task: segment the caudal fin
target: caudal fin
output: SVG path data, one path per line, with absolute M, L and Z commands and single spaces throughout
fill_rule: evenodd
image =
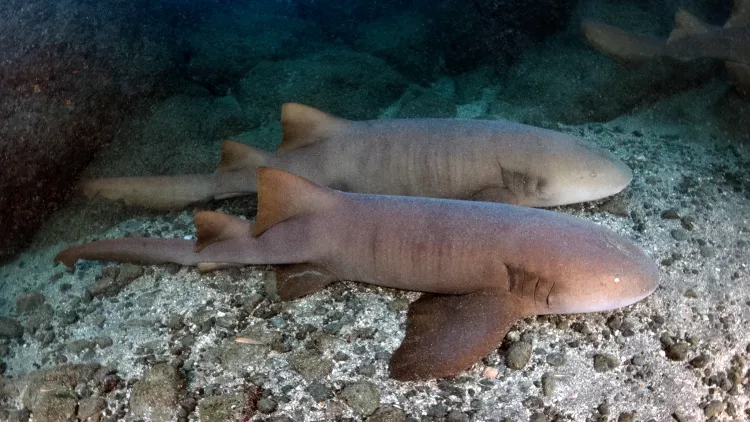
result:
M 96 241 L 65 249 L 56 255 L 55 261 L 60 262 L 69 267 L 73 267 L 78 259 L 124 262 L 148 265 L 154 264 L 173 263 L 185 265 L 195 265 L 201 262 L 198 254 L 194 252 L 194 244 L 193 240 L 175 239 L 145 238 L 133 237 L 132 238 L 108 239 Z
M 162 176 L 146 177 L 120 177 L 83 180 L 79 186 L 84 195 L 90 199 L 101 197 L 116 201 L 121 201 L 128 205 L 136 205 L 159 210 L 174 210 L 182 208 L 192 203 L 213 199 L 216 193 L 215 177 L 209 173 L 204 175 Z
M 632 66 L 637 66 L 650 59 L 659 56 L 663 53 L 664 45 L 664 40 L 651 36 L 629 32 L 616 27 L 598 22 L 590 21 L 583 21 L 581 25 L 582 32 L 586 41 L 596 49 L 603 53 L 624 64 Z
M 286 103 L 282 105 L 281 121 L 283 136 L 282 141 L 277 153 L 280 154 L 309 145 L 313 143 L 327 138 L 349 125 L 349 121 L 332 115 L 308 106 L 296 103 Z
M 258 197 L 258 210 L 255 224 L 253 226 L 253 235 L 258 236 L 271 227 L 283 221 L 309 212 L 318 211 L 334 204 L 338 198 L 335 191 L 315 184 L 306 179 L 284 171 L 268 167 L 260 167 L 257 171 Z

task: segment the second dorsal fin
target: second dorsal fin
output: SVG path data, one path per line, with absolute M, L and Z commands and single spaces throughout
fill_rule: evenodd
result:
M 256 170 L 258 190 L 258 210 L 256 220 L 252 230 L 254 236 L 258 236 L 276 224 L 296 216 L 323 209 L 334 204 L 337 198 L 335 191 L 315 184 L 308 180 L 285 171 L 267 167 L 260 167 Z
M 224 140 L 221 146 L 221 160 L 219 165 L 216 170 L 218 172 L 227 172 L 245 169 L 254 169 L 259 166 L 266 165 L 268 154 L 265 152 L 252 146 L 231 140 Z
M 282 105 L 281 121 L 283 137 L 277 153 L 281 154 L 299 148 L 306 146 L 329 137 L 349 124 L 349 121 L 332 115 L 308 106 L 296 103 L 286 103 Z
M 201 211 L 195 214 L 194 219 L 197 232 L 197 240 L 195 246 L 195 251 L 198 252 L 207 246 L 217 242 L 239 237 L 245 237 L 250 236 L 252 224 L 248 221 L 240 218 L 217 212 L 211 211 Z
M 703 22 L 698 18 L 690 13 L 680 8 L 675 15 L 675 26 L 669 37 L 668 41 L 674 41 L 681 38 L 692 35 L 711 33 L 717 29 Z

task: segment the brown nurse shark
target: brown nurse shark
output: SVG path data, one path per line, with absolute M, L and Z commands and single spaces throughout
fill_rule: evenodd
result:
M 736 0 L 732 14 L 723 27 L 712 26 L 704 23 L 694 16 L 683 10 L 678 10 L 675 17 L 675 27 L 668 39 L 628 32 L 621 29 L 598 22 L 586 21 L 582 22 L 582 29 L 585 39 L 598 50 L 628 65 L 639 65 L 654 57 L 669 57 L 679 60 L 691 60 L 701 58 L 710 58 L 723 60 L 728 73 L 739 93 L 746 98 L 750 98 L 750 0 Z
M 409 306 L 405 338 L 390 360 L 390 376 L 402 380 L 419 380 L 451 376 L 465 370 L 497 346 L 514 323 L 524 317 L 539 314 L 595 312 L 627 306 L 648 296 L 658 287 L 658 269 L 652 260 L 633 243 L 594 223 L 551 211 L 495 203 L 399 196 L 347 193 L 322 187 L 290 173 L 266 167 L 257 169 L 258 211 L 256 223 L 212 211 L 196 213 L 197 240 L 133 238 L 101 240 L 63 250 L 54 259 L 72 267 L 78 259 L 94 259 L 147 264 L 172 263 L 197 266 L 209 270 L 225 266 L 260 264 L 277 265 L 277 291 L 284 301 L 312 293 L 337 280 L 348 280 L 427 293 Z
M 226 140 L 222 147 L 222 160 L 215 174 L 150 177 L 94 179 L 81 183 L 87 197 L 99 196 L 156 209 L 177 209 L 196 202 L 250 194 L 256 192 L 255 171 L 258 166 L 270 166 L 291 172 L 322 185 L 352 192 L 491 201 L 538 207 L 545 207 L 594 200 L 613 195 L 627 186 L 632 178 L 632 171 L 610 152 L 572 136 L 549 130 L 501 120 L 411 119 L 352 121 L 341 119 L 304 105 L 289 103 L 282 107 L 283 140 L 277 154 L 273 155 L 240 143 Z

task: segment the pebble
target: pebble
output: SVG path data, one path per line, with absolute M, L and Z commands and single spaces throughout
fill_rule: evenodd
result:
M 326 377 L 333 371 L 333 362 L 329 359 L 324 358 L 317 354 L 312 353 L 308 351 L 300 351 L 292 355 L 289 360 L 289 363 L 292 369 L 304 378 L 308 380 L 318 380 Z
M 323 402 L 333 397 L 333 394 L 329 388 L 322 384 L 318 382 L 313 382 L 308 386 L 307 391 L 309 395 L 317 402 Z
M 381 395 L 376 385 L 370 382 L 364 381 L 360 381 L 348 385 L 340 392 L 340 396 L 347 405 L 353 410 L 356 415 L 365 416 L 372 414 L 380 405 L 380 399 Z
M 21 338 L 24 332 L 23 327 L 14 319 L 6 317 L 0 317 L 0 338 Z
M 687 238 L 687 234 L 686 230 L 679 228 L 675 228 L 670 231 L 670 233 L 673 239 L 677 241 L 682 241 L 686 239 Z
M 179 399 L 183 394 L 185 386 L 185 379 L 179 370 L 166 363 L 158 363 L 150 369 L 143 379 L 137 381 L 133 387 L 130 398 L 130 411 L 134 416 L 155 422 L 168 422 L 174 419 L 179 408 Z
M 269 414 L 274 412 L 278 406 L 277 402 L 270 398 L 263 398 L 258 401 L 257 406 L 258 411 L 265 414 Z
M 524 368 L 528 363 L 531 357 L 532 351 L 532 346 L 530 343 L 523 341 L 519 341 L 510 345 L 505 358 L 506 366 L 512 369 L 519 370 Z
M 709 245 L 705 245 L 700 247 L 700 253 L 702 257 L 707 258 L 712 258 L 716 256 L 716 251 L 714 247 Z
M 722 401 L 718 400 L 713 400 L 708 403 L 704 409 L 704 414 L 706 418 L 710 418 L 718 415 L 725 410 L 725 405 Z
M 546 358 L 546 362 L 550 365 L 556 367 L 563 366 L 566 362 L 566 357 L 564 353 L 562 352 L 558 352 L 560 353 L 550 353 Z
M 545 397 L 551 397 L 554 393 L 557 383 L 554 373 L 550 372 L 546 372 L 542 377 L 541 382 L 542 388 L 542 392 Z
M 687 355 L 690 345 L 685 342 L 679 342 L 668 346 L 665 350 L 666 357 L 671 360 L 676 361 L 681 361 L 685 359 Z
M 199 401 L 198 406 L 201 422 L 215 422 L 238 421 L 242 419 L 242 411 L 244 407 L 244 399 L 242 395 L 237 394 L 231 395 L 220 395 L 207 397 Z
M 619 365 L 619 360 L 615 357 L 611 355 L 607 354 L 598 354 L 594 356 L 593 361 L 594 368 L 596 372 L 606 372 L 615 368 Z
M 367 422 L 406 422 L 406 415 L 403 410 L 391 406 L 382 406 L 373 414 L 367 419 Z
M 21 296 L 16 297 L 16 312 L 20 315 L 31 313 L 43 305 L 45 304 L 46 298 L 42 293 L 36 292 L 31 292 Z

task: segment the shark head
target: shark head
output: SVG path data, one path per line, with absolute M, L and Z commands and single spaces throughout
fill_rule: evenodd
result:
M 553 158 L 545 161 L 545 172 L 554 176 L 547 179 L 537 193 L 540 206 L 553 206 L 583 202 L 601 199 L 615 194 L 623 190 L 631 181 L 633 177 L 632 170 L 622 161 L 609 151 L 592 144 L 573 138 L 571 143 L 563 150 L 548 152 Z
M 586 258 L 570 264 L 563 270 L 551 289 L 547 300 L 548 312 L 555 313 L 574 313 L 607 311 L 630 305 L 647 297 L 657 289 L 659 281 L 658 267 L 641 249 L 631 242 L 618 236 L 611 232 L 602 230 L 600 235 L 595 239 L 589 239 L 589 244 L 570 245 L 580 250 L 574 253 L 583 254 Z

